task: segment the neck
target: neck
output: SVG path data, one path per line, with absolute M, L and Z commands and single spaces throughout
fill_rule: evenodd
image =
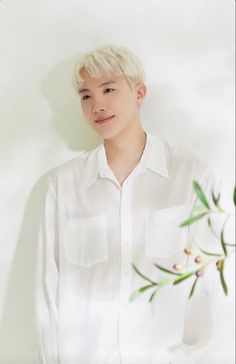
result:
M 104 144 L 107 160 L 109 165 L 127 165 L 137 164 L 142 155 L 146 142 L 146 133 L 142 128 L 140 124 L 134 129 L 129 129 L 125 130 L 114 138 L 112 139 L 104 139 Z

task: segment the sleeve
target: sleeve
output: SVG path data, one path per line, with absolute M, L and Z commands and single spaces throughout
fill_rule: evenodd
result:
M 57 203 L 55 191 L 49 177 L 48 181 L 42 209 L 37 242 L 36 273 L 36 285 L 35 304 L 37 337 L 36 352 L 37 363 L 44 364 L 59 364 L 57 339 L 58 305 L 58 275 L 59 277 L 58 264 L 57 223 Z
M 193 296 L 189 299 L 187 299 L 185 316 L 183 337 L 181 342 L 168 348 L 168 364 L 198 364 L 202 363 L 202 359 L 210 349 L 213 337 L 214 327 L 214 311 L 216 299 L 218 291 L 219 282 L 214 262 L 206 268 L 202 277 L 199 278 Z M 207 223 L 207 218 L 202 218 L 188 227 L 188 245 L 208 251 L 219 251 L 219 243 L 211 231 Z M 211 201 L 211 194 L 212 188 L 216 194 L 215 183 L 215 177 L 213 171 L 208 168 L 199 182 L 209 202 Z M 197 198 L 194 191 L 192 207 L 196 205 Z M 193 280 L 189 286 L 191 290 Z M 211 221 L 212 219 L 215 214 L 211 214 Z

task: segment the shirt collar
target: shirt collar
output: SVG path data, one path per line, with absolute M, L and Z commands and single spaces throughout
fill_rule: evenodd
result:
M 154 135 L 146 131 L 145 132 L 147 136 L 144 150 L 139 162 L 135 168 L 132 172 L 132 174 L 138 174 L 143 172 L 148 168 L 165 178 L 169 179 L 169 175 L 167 165 L 166 153 L 165 148 L 165 142 L 161 138 Z M 96 180 L 99 175 L 103 178 L 109 178 L 114 179 L 114 175 L 111 169 L 108 164 L 106 154 L 105 152 L 104 141 L 95 148 L 96 149 L 91 150 L 86 168 L 85 175 L 85 181 L 87 188 Z

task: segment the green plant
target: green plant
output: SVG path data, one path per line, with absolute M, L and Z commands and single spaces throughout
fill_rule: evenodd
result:
M 217 271 L 218 271 L 221 284 L 225 295 L 228 295 L 228 288 L 224 274 L 224 270 L 226 261 L 231 254 L 235 252 L 235 244 L 226 243 L 225 238 L 225 227 L 228 220 L 232 214 L 225 211 L 220 204 L 220 193 L 216 196 L 213 190 L 211 192 L 212 204 L 215 208 L 212 208 L 201 186 L 197 181 L 193 181 L 193 187 L 197 197 L 197 201 L 201 204 L 192 209 L 195 214 L 180 224 L 180 227 L 186 227 L 207 216 L 207 222 L 212 234 L 220 241 L 221 252 L 210 252 L 200 249 L 190 247 L 186 247 L 184 250 L 185 255 L 192 256 L 195 264 L 195 267 L 189 270 L 187 265 L 183 263 L 175 263 L 172 270 L 155 263 L 154 266 L 161 271 L 166 273 L 168 276 L 160 278 L 157 282 L 144 275 L 134 264 L 132 264 L 133 268 L 138 275 L 148 282 L 148 284 L 133 292 L 130 297 L 130 302 L 132 302 L 147 290 L 154 289 L 148 301 L 151 302 L 160 290 L 168 284 L 177 285 L 192 277 L 194 279 L 188 298 L 192 297 L 198 282 L 205 273 L 208 266 L 214 263 Z M 210 216 L 215 213 L 227 215 L 226 216 L 219 236 L 214 230 Z M 233 198 L 234 206 L 236 206 L 236 186 L 234 189 Z M 167 278 L 171 276 L 172 278 Z

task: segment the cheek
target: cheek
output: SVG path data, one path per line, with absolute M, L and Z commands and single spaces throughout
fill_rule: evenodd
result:
M 135 104 L 133 99 L 131 98 L 125 98 L 127 99 L 123 99 L 123 101 L 122 106 L 123 104 L 123 109 L 126 115 L 130 115 L 134 113 L 135 108 Z
M 132 108 L 133 108 L 132 103 L 133 105 L 133 99 L 132 101 L 130 97 L 127 97 L 127 95 L 123 95 L 121 96 L 115 100 L 114 101 L 112 106 L 117 110 L 122 110 L 122 112 L 127 113 L 129 113 Z
M 89 111 L 88 104 L 86 106 L 86 103 L 81 103 L 81 109 L 84 114 L 87 115 Z

